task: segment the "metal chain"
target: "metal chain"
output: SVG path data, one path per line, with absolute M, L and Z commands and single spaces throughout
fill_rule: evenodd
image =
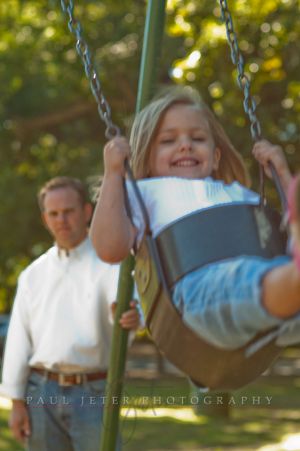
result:
M 219 0 L 221 9 L 221 13 L 222 19 L 225 23 L 227 38 L 231 52 L 231 58 L 234 65 L 236 65 L 238 74 L 237 77 L 238 84 L 244 95 L 243 107 L 245 112 L 248 116 L 250 121 L 250 128 L 252 139 L 256 142 L 261 139 L 261 126 L 255 112 L 256 108 L 256 103 L 250 92 L 250 81 L 244 70 L 244 60 L 239 48 L 237 37 L 234 29 L 232 17 L 228 7 L 227 0 Z M 259 181 L 261 197 L 261 205 L 265 204 L 264 171 L 262 165 L 259 165 Z
M 250 81 L 244 71 L 244 61 L 238 45 L 237 36 L 234 29 L 232 17 L 227 4 L 227 0 L 219 0 L 221 9 L 222 19 L 225 23 L 228 42 L 231 50 L 231 56 L 232 62 L 237 66 L 238 76 L 237 78 L 239 87 L 244 93 L 244 99 L 243 103 L 244 109 L 250 120 L 251 126 L 251 135 L 254 141 L 255 142 L 261 139 L 261 127 L 255 112 L 256 108 L 256 103 L 250 92 Z M 287 200 L 279 177 L 274 165 L 270 162 L 269 164 L 273 179 L 275 184 L 281 201 L 282 211 L 286 211 Z M 261 205 L 264 205 L 266 201 L 265 197 L 264 180 L 265 179 L 264 170 L 260 163 L 259 168 L 260 191 L 261 195 Z
M 99 116 L 106 126 L 105 137 L 111 139 L 116 136 L 120 135 L 120 129 L 112 122 L 111 113 L 111 108 L 104 95 L 101 84 L 94 65 L 91 61 L 91 54 L 88 45 L 82 35 L 82 29 L 79 21 L 73 15 L 74 7 L 73 0 L 61 0 L 61 6 L 64 13 L 68 14 L 69 18 L 68 26 L 70 31 L 73 33 L 76 38 L 76 50 L 82 61 L 84 66 L 86 75 L 89 81 L 92 92 L 96 100 Z
M 238 73 L 237 80 L 240 88 L 244 94 L 244 100 L 243 104 L 245 112 L 249 117 L 251 125 L 251 136 L 255 142 L 261 139 L 261 127 L 259 122 L 255 113 L 256 107 L 256 103 L 250 92 L 250 82 L 249 78 L 244 71 L 244 60 L 239 48 L 236 34 L 234 28 L 231 14 L 228 8 L 227 0 L 220 0 L 222 19 L 225 23 L 228 42 L 231 50 L 231 56 L 232 62 L 236 65 Z

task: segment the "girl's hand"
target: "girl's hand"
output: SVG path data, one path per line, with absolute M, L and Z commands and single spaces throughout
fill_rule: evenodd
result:
M 130 147 L 128 141 L 125 137 L 115 137 L 106 144 L 104 148 L 104 156 L 105 172 L 108 174 L 114 173 L 124 176 L 125 172 L 125 168 L 124 165 L 126 158 L 129 158 L 130 152 Z
M 286 190 L 289 184 L 291 179 L 291 175 L 286 158 L 282 149 L 279 145 L 274 145 L 266 140 L 262 140 L 255 143 L 252 151 L 254 156 L 259 163 L 263 166 L 265 172 L 268 177 L 272 178 L 272 174 L 269 167 L 269 162 L 273 163 L 274 166 L 282 183 L 284 190 Z

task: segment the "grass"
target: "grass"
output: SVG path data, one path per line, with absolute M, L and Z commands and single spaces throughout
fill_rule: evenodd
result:
M 6 410 L 1 410 L 0 408 L 0 450 L 3 451 L 19 451 L 24 449 L 14 441 L 7 425 L 9 412 Z
M 261 379 L 256 383 L 232 394 L 227 400 L 219 394 L 200 395 L 196 393 L 191 393 L 189 385 L 184 379 L 172 379 L 156 381 L 152 383 L 145 381 L 128 381 L 124 388 L 125 404 L 122 410 L 122 417 L 120 423 L 123 439 L 123 451 L 202 450 L 220 451 L 225 450 L 268 450 L 284 451 L 288 449 L 294 451 L 300 451 L 300 438 L 298 444 L 285 447 L 268 448 L 267 445 L 282 442 L 283 438 L 299 432 L 300 408 L 299 393 L 300 379 L 288 377 L 277 379 L 273 377 Z M 0 414 L 0 451 L 17 451 L 23 449 L 12 440 L 7 424 L 8 411 L 2 410 Z M 230 418 L 211 416 L 212 411 L 225 405 L 230 404 Z M 190 405 L 195 402 L 199 398 L 198 406 Z
M 268 379 L 268 384 L 262 379 L 260 383 L 254 384 L 229 396 L 227 402 L 225 396 L 218 394 L 200 395 L 198 408 L 192 410 L 190 403 L 193 399 L 190 394 L 188 384 L 182 380 L 178 386 L 172 385 L 170 381 L 159 383 L 156 390 L 152 387 L 153 395 L 164 400 L 166 409 L 164 414 L 160 415 L 160 411 L 154 404 L 146 409 L 136 409 L 135 415 L 123 418 L 121 424 L 123 432 L 124 451 L 137 451 L 142 449 L 147 451 L 170 450 L 201 450 L 208 449 L 216 451 L 234 449 L 238 451 L 245 449 L 257 450 L 271 443 L 280 443 L 285 436 L 298 433 L 300 416 L 299 405 L 299 393 L 300 379 L 294 378 L 276 379 Z M 218 400 L 229 403 L 230 417 L 226 418 L 211 416 L 212 411 L 216 412 Z M 173 396 L 178 399 L 182 396 L 186 396 L 188 401 L 185 406 L 180 405 L 174 406 L 167 405 L 168 396 Z M 137 392 L 143 388 L 141 383 L 138 388 L 128 386 L 127 391 Z M 173 413 L 184 412 L 181 418 Z M 300 439 L 297 448 L 290 449 L 300 451 Z M 150 387 L 145 385 L 145 394 Z M 193 415 L 193 410 L 197 410 L 198 415 Z

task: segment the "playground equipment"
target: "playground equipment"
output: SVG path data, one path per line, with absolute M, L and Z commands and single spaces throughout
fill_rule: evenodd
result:
M 264 339 L 266 334 L 257 336 L 252 342 L 237 350 L 222 350 L 205 342 L 182 322 L 180 315 L 171 302 L 170 291 L 175 282 L 189 272 L 207 263 L 243 254 L 258 255 L 270 258 L 285 252 L 286 236 L 280 229 L 280 215 L 267 207 L 264 192 L 264 172 L 260 167 L 260 186 L 261 202 L 259 206 L 239 205 L 221 206 L 206 212 L 196 213 L 180 220 L 160 233 L 158 237 L 153 238 L 149 224 L 148 216 L 127 161 L 126 170 L 140 200 L 146 226 L 146 235 L 136 259 L 135 277 L 140 295 L 145 307 L 146 321 L 153 339 L 164 354 L 199 386 L 220 390 L 238 388 L 248 383 L 261 374 L 279 354 L 280 348 L 271 340 L 257 352 L 251 353 L 258 341 Z M 154 90 L 155 70 L 163 33 L 165 1 L 159 0 L 149 0 L 148 5 L 136 110 L 139 111 L 149 100 Z M 127 333 L 119 327 L 116 320 L 106 393 L 108 402 L 105 411 L 101 451 L 114 450 L 118 426 L 119 404 L 110 403 L 113 397 L 120 399 L 127 343 Z M 119 128 L 113 124 L 109 105 L 104 95 L 79 23 L 73 16 L 74 5 L 72 1 L 61 0 L 63 10 L 69 15 L 69 28 L 76 37 L 76 48 L 83 61 L 90 84 L 97 103 L 100 116 L 106 125 L 106 137 L 111 138 L 120 133 Z M 256 141 L 261 138 L 260 125 L 255 113 L 256 106 L 250 92 L 250 82 L 244 71 L 244 63 L 239 48 L 231 17 L 226 0 L 220 0 L 222 15 L 225 24 L 233 62 L 237 65 L 238 83 L 244 94 L 244 109 L 250 120 L 252 138 Z M 134 266 L 134 259 L 130 256 L 122 264 L 118 292 L 118 306 L 116 314 L 117 320 L 128 307 L 133 285 L 131 274 Z M 286 201 L 275 170 L 271 167 L 273 176 L 281 201 L 283 212 L 285 209 Z M 194 251 L 197 247 L 204 250 L 200 257 Z M 205 229 L 205 243 L 201 238 L 200 229 Z M 218 228 L 222 223 L 222 231 Z

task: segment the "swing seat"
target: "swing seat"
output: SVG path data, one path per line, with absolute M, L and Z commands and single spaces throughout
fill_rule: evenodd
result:
M 286 234 L 280 231 L 280 215 L 267 207 L 239 204 L 231 204 L 211 208 L 188 215 L 167 227 L 155 239 L 150 234 L 146 234 L 136 256 L 135 279 L 145 315 L 148 329 L 157 346 L 170 362 L 191 378 L 196 385 L 210 389 L 219 390 L 237 389 L 249 383 L 263 373 L 278 356 L 282 348 L 278 347 L 273 339 L 249 356 L 245 356 L 248 348 L 273 330 L 268 329 L 242 347 L 232 350 L 222 349 L 208 343 L 184 323 L 179 312 L 172 303 L 171 294 L 174 284 L 186 274 L 206 264 L 242 255 L 253 255 L 269 258 L 284 254 L 286 249 Z

